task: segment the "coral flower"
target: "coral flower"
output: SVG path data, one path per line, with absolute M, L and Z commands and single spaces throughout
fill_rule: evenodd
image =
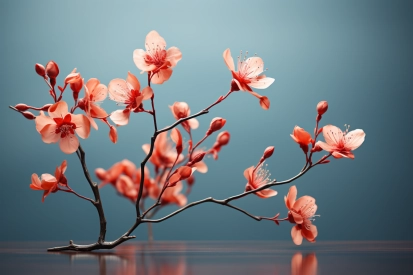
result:
M 99 80 L 95 78 L 90 78 L 87 82 L 85 86 L 85 97 L 79 101 L 79 107 L 84 110 L 91 123 L 92 127 L 97 130 L 99 128 L 93 118 L 100 118 L 102 119 L 107 117 L 108 115 L 105 110 L 98 105 L 101 102 L 107 97 L 108 89 L 104 84 L 101 84 Z
M 242 56 L 238 56 L 238 63 L 237 65 L 238 71 L 235 71 L 234 61 L 231 55 L 230 49 L 226 49 L 223 54 L 224 61 L 231 72 L 233 77 L 233 80 L 236 84 L 237 88 L 231 88 L 235 91 L 236 90 L 248 91 L 249 92 L 260 100 L 260 104 L 263 109 L 269 109 L 270 102 L 267 97 L 259 95 L 258 93 L 254 92 L 251 88 L 263 89 L 267 88 L 274 82 L 274 78 L 269 78 L 262 74 L 264 70 L 264 65 L 263 60 L 259 57 L 242 58 Z
M 172 187 L 168 187 L 164 192 L 161 199 L 161 203 L 164 204 L 176 204 L 181 207 L 185 205 L 187 203 L 187 199 L 185 195 L 179 192 L 181 192 L 182 191 L 183 185 L 181 181 L 179 181 Z
M 296 245 L 300 245 L 302 242 L 304 236 L 309 242 L 315 242 L 315 237 L 316 239 L 318 233 L 315 225 L 313 225 L 311 221 L 314 219 L 317 206 L 313 197 L 307 196 L 300 197 L 297 201 L 296 199 L 297 195 L 297 189 L 295 186 L 291 186 L 288 193 L 284 198 L 286 206 L 289 210 L 288 216 L 289 222 L 297 224 L 291 229 L 291 234 L 293 241 Z
M 44 190 L 43 196 L 42 198 L 42 202 L 44 202 L 44 200 L 50 193 L 58 191 L 58 185 L 67 186 L 67 180 L 64 174 L 66 170 L 67 166 L 67 162 L 65 159 L 60 166 L 56 167 L 55 173 L 55 177 L 50 174 L 42 174 L 40 180 L 37 174 L 32 174 L 30 188 L 34 190 Z
M 36 117 L 35 121 L 36 125 L 36 130 L 41 134 L 42 140 L 46 143 L 55 143 L 59 141 L 60 148 L 64 153 L 69 154 L 73 153 L 78 149 L 79 143 L 78 138 L 74 135 L 75 131 L 82 139 L 88 138 L 90 131 L 90 122 L 88 118 L 81 114 L 76 115 L 69 113 L 67 104 L 63 101 L 59 101 L 49 107 L 48 112 L 50 117 L 46 116 L 42 111 L 40 115 Z
M 342 157 L 354 159 L 354 155 L 351 151 L 356 149 L 363 143 L 365 138 L 365 134 L 363 130 L 358 129 L 348 132 L 348 127 L 344 133 L 337 127 L 332 125 L 327 125 L 323 127 L 323 135 L 326 142 L 317 141 L 317 144 L 324 150 L 332 153 L 333 157 L 338 158 L 342 158 Z
M 163 132 L 158 135 L 155 142 L 154 147 L 153 153 L 150 160 L 157 168 L 164 167 L 171 167 L 175 161 L 177 157 L 177 153 L 172 144 L 167 137 L 167 132 Z M 145 153 L 148 154 L 150 150 L 150 144 L 145 144 L 141 147 Z M 177 162 L 178 163 L 183 160 L 183 155 L 179 155 Z
M 146 37 L 145 44 L 146 52 L 142 49 L 136 49 L 133 53 L 133 59 L 136 65 L 142 72 L 146 72 L 151 73 L 152 78 L 151 81 L 156 84 L 161 84 L 169 79 L 172 74 L 172 68 L 182 59 L 182 55 L 180 51 L 177 47 L 172 47 L 166 50 L 166 43 L 164 39 L 155 31 L 150 31 Z
M 118 103 L 127 105 L 124 110 L 118 110 L 114 112 L 110 115 L 111 120 L 118 125 L 125 125 L 128 123 L 131 111 L 138 112 L 141 107 L 142 100 L 150 99 L 154 93 L 150 87 L 146 87 L 140 92 L 140 84 L 136 76 L 129 72 L 126 80 L 120 79 L 114 79 L 110 82 L 108 86 L 109 94 L 110 99 Z
M 256 189 L 271 182 L 271 180 L 269 177 L 269 172 L 263 168 L 263 163 L 256 168 L 256 169 L 252 166 L 248 168 L 244 171 L 244 176 L 248 181 L 245 188 L 245 192 L 251 191 Z M 261 198 L 268 198 L 277 195 L 277 191 L 270 189 L 265 189 L 254 193 L 254 194 Z
M 185 118 L 189 116 L 190 116 L 190 109 L 187 103 L 185 102 L 176 102 L 171 106 L 169 106 L 175 119 L 180 120 L 178 119 Z M 185 130 L 189 133 L 191 128 L 192 129 L 197 129 L 199 125 L 198 119 L 192 118 L 181 123 L 181 124 Z

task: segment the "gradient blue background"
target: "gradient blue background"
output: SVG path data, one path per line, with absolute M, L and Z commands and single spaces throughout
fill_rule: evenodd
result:
M 163 127 L 174 121 L 168 106 L 175 101 L 187 101 L 193 113 L 205 107 L 227 92 L 231 76 L 222 59 L 222 51 L 231 48 L 234 58 L 240 50 L 258 53 L 269 69 L 267 75 L 276 79 L 271 87 L 260 92 L 271 99 L 270 111 L 263 111 L 255 98 L 246 93 L 235 93 L 205 116 L 199 118 L 202 127 L 194 133 L 195 139 L 200 139 L 213 117 L 221 116 L 227 119 L 226 129 L 232 134 L 230 145 L 223 149 L 218 162 L 208 159 L 209 174 L 198 174 L 189 202 L 211 196 L 220 199 L 242 192 L 246 181 L 243 176 L 244 169 L 256 163 L 266 146 L 275 145 L 276 151 L 267 163 L 273 177 L 282 180 L 292 177 L 301 169 L 304 159 L 301 151 L 289 136 L 294 126 L 298 125 L 310 131 L 314 128 L 315 106 L 321 100 L 329 101 L 329 110 L 320 124 L 351 125 L 351 129 L 362 128 L 366 133 L 366 142 L 355 152 L 356 160 L 340 159 L 316 168 L 295 182 L 300 195 L 309 194 L 317 199 L 319 240 L 411 240 L 411 198 L 413 189 L 410 177 L 412 164 L 412 101 L 413 46 L 412 33 L 413 7 L 410 1 L 130 1 L 9 1 L 0 1 L 1 127 L 1 145 L 0 240 L 95 240 L 98 233 L 98 217 L 94 207 L 72 195 L 64 193 L 52 194 L 41 204 L 42 193 L 29 190 L 31 173 L 51 173 L 66 158 L 68 162 L 67 177 L 72 188 L 83 195 L 92 196 L 76 155 L 64 155 L 57 146 L 43 143 L 33 123 L 7 107 L 19 103 L 40 106 L 51 102 L 46 85 L 34 72 L 34 64 L 55 60 L 60 66 L 61 75 L 58 84 L 75 66 L 86 80 L 94 76 L 107 85 L 113 78 L 125 78 L 128 70 L 137 75 L 142 83 L 146 81 L 132 61 L 132 50 L 144 47 L 145 35 L 152 30 L 157 30 L 170 46 L 178 46 L 184 56 L 174 70 L 172 78 L 163 85 L 154 86 L 159 127 Z M 165 222 L 154 225 L 155 239 L 204 240 L 255 240 L 290 239 L 291 224 L 282 224 L 278 227 L 272 222 L 257 222 L 231 209 L 211 204 L 204 204 L 191 209 Z M 108 168 L 115 162 L 127 158 L 137 163 L 145 157 L 140 145 L 149 142 L 153 129 L 151 117 L 146 114 L 133 115 L 128 126 L 118 128 L 119 143 L 115 145 L 109 141 L 107 128 L 99 122 L 99 131 L 92 130 L 90 138 L 81 142 L 87 154 L 87 163 L 91 171 L 98 167 Z M 100 190 L 108 223 L 107 239 L 112 240 L 127 230 L 134 222 L 134 207 L 130 202 L 116 195 L 112 187 Z M 279 195 L 266 201 L 253 196 L 237 201 L 237 205 L 257 215 L 271 216 L 278 212 L 286 214 L 283 197 L 290 186 L 277 187 Z M 138 239 L 146 239 L 146 225 L 135 230 Z M 115 103 L 108 100 L 102 105 L 109 111 L 117 109 Z M 177 208 L 171 205 L 160 212 L 159 217 Z M 71 104 L 71 96 L 67 93 L 66 100 Z M 214 140 L 204 143 L 210 146 Z

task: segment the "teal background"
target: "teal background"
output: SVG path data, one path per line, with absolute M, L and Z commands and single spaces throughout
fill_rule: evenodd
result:
M 315 106 L 321 100 L 329 101 L 329 109 L 320 124 L 351 125 L 350 130 L 360 128 L 366 132 L 366 141 L 355 153 L 355 160 L 342 159 L 317 167 L 295 182 L 299 195 L 310 195 L 316 198 L 320 217 L 316 221 L 320 240 L 411 240 L 411 195 L 413 190 L 410 178 L 412 163 L 412 99 L 413 48 L 412 31 L 413 10 L 411 1 L 131 1 L 4 1 L 0 1 L 1 126 L 1 145 L 0 240 L 96 240 L 98 233 L 98 217 L 94 207 L 72 195 L 61 192 L 51 195 L 41 204 L 42 193 L 29 189 L 31 173 L 51 173 L 65 158 L 68 162 L 67 176 L 70 186 L 80 194 L 92 196 L 76 155 L 64 155 L 55 144 L 49 145 L 42 142 L 34 124 L 7 107 L 19 103 L 40 106 L 51 101 L 46 84 L 34 73 L 34 64 L 56 60 L 61 72 L 58 85 L 75 66 L 85 79 L 95 77 L 107 85 L 113 78 L 125 78 L 129 70 L 144 84 L 145 75 L 140 75 L 132 59 L 133 50 L 144 47 L 145 35 L 155 29 L 166 39 L 167 47 L 176 46 L 182 51 L 183 57 L 176 67 L 170 80 L 154 87 L 159 127 L 175 122 L 168 107 L 176 101 L 186 101 L 194 113 L 206 107 L 228 91 L 231 75 L 222 59 L 223 50 L 230 48 L 235 59 L 240 50 L 256 53 L 264 60 L 268 76 L 275 78 L 273 86 L 259 92 L 271 99 L 271 108 L 267 112 L 261 109 L 256 99 L 247 93 L 235 93 L 205 116 L 199 118 L 201 126 L 194 134 L 195 140 L 202 137 L 213 117 L 220 116 L 228 119 L 225 129 L 231 132 L 231 144 L 223 149 L 218 161 L 206 160 L 210 171 L 204 175 L 198 174 L 189 202 L 211 196 L 220 199 L 243 192 L 246 181 L 242 171 L 256 163 L 267 146 L 275 145 L 275 154 L 267 162 L 273 178 L 284 180 L 297 174 L 304 162 L 302 152 L 289 136 L 296 124 L 311 132 L 315 124 Z M 278 227 L 273 222 L 257 222 L 231 209 L 216 205 L 204 204 L 193 208 L 165 222 L 154 225 L 155 240 L 290 240 L 291 224 L 285 223 Z M 126 158 L 138 163 L 145 157 L 140 145 L 149 143 L 153 128 L 151 116 L 145 114 L 132 115 L 129 126 L 118 128 L 119 143 L 115 145 L 109 141 L 107 127 L 99 122 L 99 131 L 92 131 L 89 139 L 81 141 L 90 171 L 98 167 L 107 169 L 114 163 Z M 107 221 L 107 239 L 112 240 L 125 232 L 134 222 L 134 205 L 117 195 L 112 187 L 101 189 Z M 286 214 L 283 197 L 290 186 L 280 186 L 276 197 L 265 200 L 253 196 L 236 201 L 236 205 L 256 215 L 271 216 L 277 213 Z M 146 239 L 146 225 L 135 230 L 138 239 Z M 103 105 L 109 112 L 118 108 L 108 99 Z M 177 208 L 170 205 L 158 213 L 159 218 Z M 72 105 L 69 92 L 64 99 Z M 210 146 L 214 141 L 214 137 L 204 143 Z

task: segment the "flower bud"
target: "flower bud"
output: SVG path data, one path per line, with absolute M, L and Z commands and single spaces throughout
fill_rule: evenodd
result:
M 192 158 L 192 159 L 188 164 L 188 166 L 192 166 L 192 165 L 201 161 L 202 161 L 206 153 L 207 152 L 203 152 L 199 153 Z
M 220 130 L 225 124 L 226 122 L 226 120 L 222 118 L 218 117 L 217 117 L 211 120 L 210 127 L 207 132 L 206 135 L 209 135 L 216 131 Z
M 274 151 L 274 146 L 270 146 L 266 148 L 264 152 L 262 159 L 263 157 L 263 161 L 264 160 L 272 156 L 272 155 Z
M 317 105 L 317 111 L 320 116 L 324 114 L 328 109 L 328 105 L 327 101 L 320 101 Z
M 24 117 L 30 120 L 34 120 L 36 117 L 35 115 L 30 112 L 26 111 L 25 112 L 21 112 Z
M 59 69 L 57 64 L 53 61 L 49 61 L 46 66 L 46 74 L 47 74 L 49 78 L 54 79 L 58 76 L 59 72 Z
M 217 137 L 217 143 L 220 145 L 218 146 L 223 146 L 228 144 L 230 139 L 230 133 L 228 131 L 224 131 L 220 133 L 219 133 Z
M 41 109 L 41 111 L 48 111 L 48 110 L 50 107 L 51 106 L 54 104 L 45 104 Z
M 18 111 L 25 111 L 31 108 L 29 107 L 31 106 L 29 106 L 25 104 L 18 104 L 14 106 Z
M 118 139 L 117 130 L 115 126 L 111 125 L 110 128 L 109 137 L 112 142 L 116 144 Z
M 45 77 L 46 73 L 45 68 L 43 65 L 36 63 L 35 65 L 35 69 L 36 73 L 40 76 Z
M 66 84 L 73 83 L 79 81 L 81 78 L 80 73 L 71 73 L 65 78 L 64 83 Z
M 311 142 L 311 135 L 306 131 L 302 128 L 298 126 L 295 126 L 293 132 L 294 133 L 290 135 L 293 139 L 296 142 L 300 145 L 306 146 L 307 145 Z

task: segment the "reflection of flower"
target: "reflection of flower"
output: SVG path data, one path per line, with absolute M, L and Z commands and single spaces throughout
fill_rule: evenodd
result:
M 303 258 L 302 253 L 298 252 L 292 257 L 291 262 L 291 275 L 313 275 L 317 274 L 317 270 L 318 264 L 317 259 L 315 254 L 313 253 L 307 255 Z
M 323 127 L 323 135 L 326 142 L 320 141 L 316 143 L 324 150 L 332 153 L 333 157 L 338 158 L 342 158 L 342 157 L 354 159 L 354 155 L 351 151 L 356 149 L 363 143 L 365 138 L 365 134 L 363 130 L 358 129 L 348 132 L 348 128 L 344 133 L 337 127 L 332 125 L 327 125 Z
M 291 186 L 288 193 L 286 197 L 284 197 L 286 206 L 289 210 L 288 216 L 289 222 L 297 224 L 291 229 L 291 234 L 293 241 L 296 245 L 300 245 L 302 242 L 304 236 L 309 242 L 315 242 L 318 233 L 316 226 L 312 224 L 311 220 L 314 218 L 315 213 L 317 209 L 314 198 L 309 196 L 304 196 L 296 200 L 297 193 L 297 189 L 295 186 Z

